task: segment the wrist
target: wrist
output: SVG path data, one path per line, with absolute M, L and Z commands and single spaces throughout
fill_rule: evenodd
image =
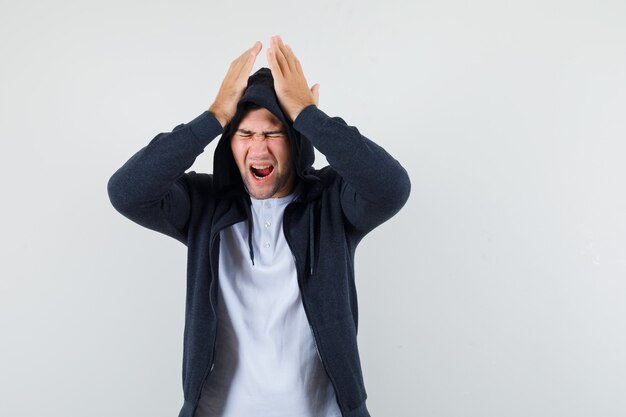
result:
M 293 116 L 292 122 L 295 124 L 298 117 L 303 114 L 304 111 L 311 107 L 317 108 L 317 104 L 316 106 L 315 103 L 310 103 L 301 108 L 297 113 L 294 113 L 294 118 Z
M 218 121 L 222 127 L 223 128 L 230 122 L 230 118 L 226 116 L 226 114 L 218 108 L 212 105 L 208 110 L 208 111 L 214 115 L 214 116 Z
M 295 122 L 296 119 L 300 114 L 303 110 L 312 105 L 314 105 L 316 104 L 312 102 L 310 103 L 306 103 L 302 105 L 298 106 L 298 108 L 290 113 L 289 116 L 290 117 L 292 122 Z

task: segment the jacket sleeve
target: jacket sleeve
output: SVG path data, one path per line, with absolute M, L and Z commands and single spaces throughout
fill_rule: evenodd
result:
M 190 211 L 189 176 L 185 172 L 213 139 L 223 132 L 223 128 L 211 112 L 205 111 L 190 122 L 176 126 L 171 132 L 158 134 L 144 147 L 137 152 L 110 177 L 107 186 L 108 196 L 115 209 L 130 220 L 145 227 L 172 237 L 187 245 L 187 229 Z
M 304 135 L 326 158 L 331 166 L 341 177 L 340 203 L 345 217 L 363 236 L 397 213 L 407 201 L 410 193 L 410 181 L 407 173 L 400 163 L 381 147 L 361 134 L 356 127 L 348 126 L 344 120 L 338 117 L 330 117 L 313 104 L 301 111 L 294 122 L 294 128 Z

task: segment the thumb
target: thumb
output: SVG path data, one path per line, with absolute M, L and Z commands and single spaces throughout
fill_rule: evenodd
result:
M 320 85 L 316 83 L 311 88 L 311 93 L 312 93 L 315 104 L 317 107 L 319 104 L 319 93 Z

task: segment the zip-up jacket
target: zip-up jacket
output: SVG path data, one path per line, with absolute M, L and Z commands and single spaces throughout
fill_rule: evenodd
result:
M 292 157 L 298 177 L 298 197 L 284 209 L 283 230 L 294 259 L 303 305 L 321 361 L 335 390 L 337 401 L 343 417 L 370 417 L 366 404 L 366 392 L 357 344 L 358 308 L 354 271 L 354 258 L 357 245 L 366 234 L 398 212 L 409 198 L 410 182 L 406 170 L 382 148 L 339 117 L 331 117 L 312 104 L 300 112 L 293 123 L 286 118 L 278 103 L 270 70 L 263 67 L 251 76 L 234 118 L 223 128 L 211 112 L 205 111 L 189 122 L 178 125 L 170 132 L 159 133 L 116 171 L 108 181 L 108 195 L 114 208 L 133 222 L 171 237 L 186 245 L 188 253 L 182 380 L 184 401 L 178 417 L 193 417 L 201 394 L 203 384 L 213 367 L 217 325 L 216 309 L 220 231 L 240 221 L 252 221 L 250 201 L 230 149 L 230 139 L 244 114 L 244 103 L 251 102 L 266 108 L 281 120 L 287 131 L 291 145 Z M 213 174 L 187 171 L 209 143 L 221 135 L 214 156 Z M 324 154 L 329 165 L 319 170 L 313 168 L 314 147 Z M 251 244 L 249 257 L 254 258 Z

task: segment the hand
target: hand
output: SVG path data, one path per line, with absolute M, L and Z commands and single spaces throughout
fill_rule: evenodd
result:
M 319 102 L 319 84 L 315 84 L 309 89 L 308 85 L 301 67 L 300 63 L 289 46 L 284 44 L 280 36 L 276 35 L 271 38 L 271 46 L 267 51 L 267 56 L 274 81 L 274 87 L 280 104 L 287 116 L 293 121 L 304 108 L 312 104 L 317 106 Z
M 233 61 L 231 63 L 227 73 L 221 85 L 215 100 L 208 110 L 215 115 L 223 128 L 231 121 L 235 114 L 238 101 L 240 100 L 247 85 L 247 81 L 257 56 L 262 47 L 261 41 L 257 41 L 254 45 Z

